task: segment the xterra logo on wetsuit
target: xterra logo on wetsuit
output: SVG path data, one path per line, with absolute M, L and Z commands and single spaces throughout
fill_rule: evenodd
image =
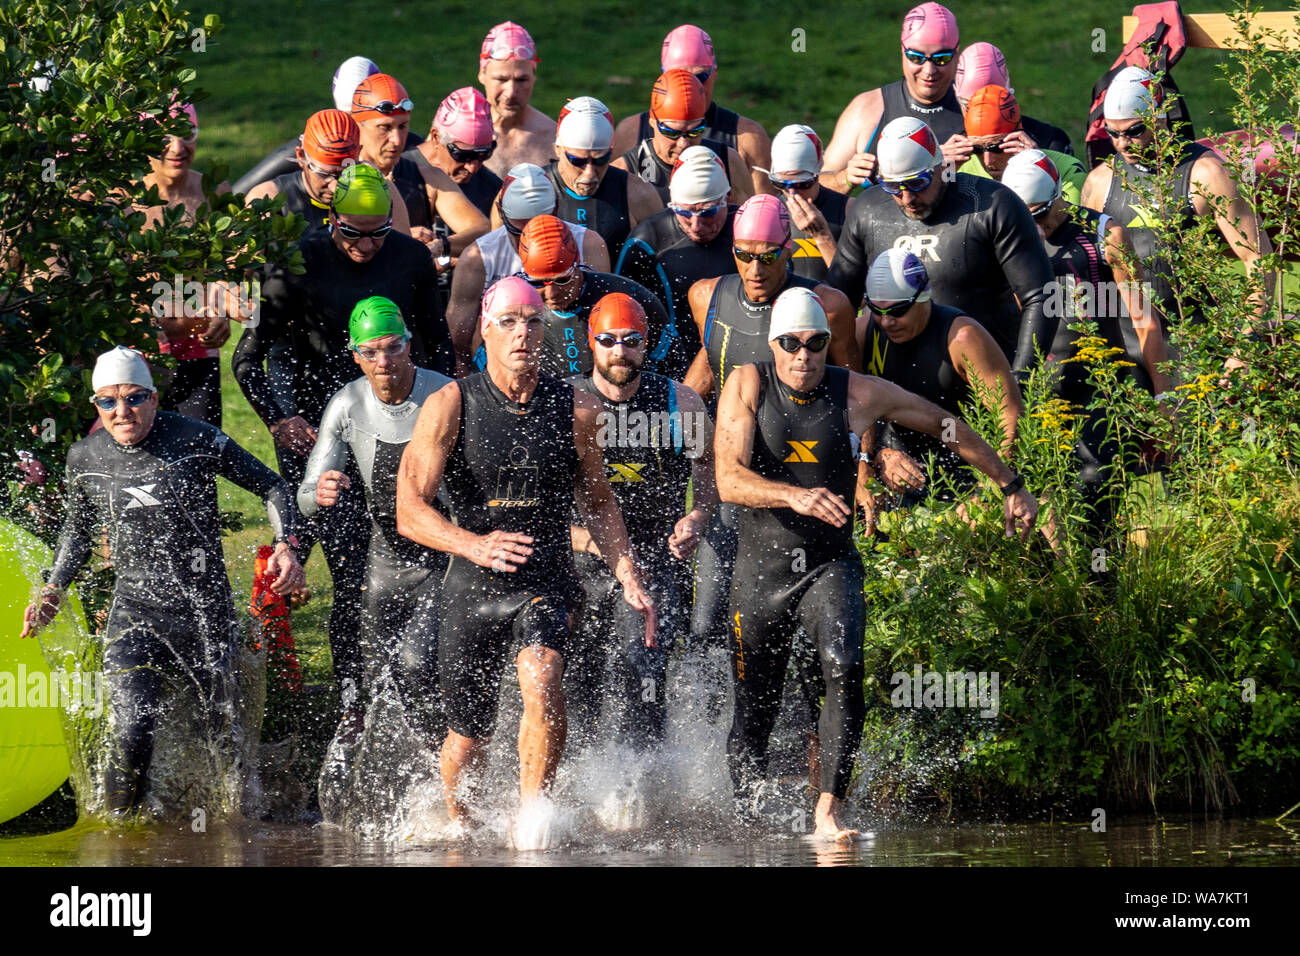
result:
M 123 510 L 129 510 L 136 508 L 162 505 L 162 502 L 151 494 L 157 486 L 156 482 L 138 487 L 128 487 L 123 489 L 124 493 L 130 495 L 132 499 Z
M 645 480 L 640 472 L 646 467 L 646 463 L 607 463 L 607 476 L 610 483 L 631 482 L 641 482 Z
M 940 237 L 936 235 L 904 235 L 897 238 L 893 244 L 895 248 L 901 248 L 916 255 L 919 259 L 933 261 L 940 261 L 937 249 Z
M 795 249 L 792 254 L 792 258 L 808 258 L 821 259 L 821 254 L 816 242 L 814 240 L 806 238 L 794 238 Z
M 818 440 L 802 441 L 786 440 L 792 451 L 782 462 L 789 463 L 815 463 L 819 461 L 811 450 L 818 444 Z
M 536 495 L 539 484 L 539 471 L 537 466 L 529 463 L 530 457 L 529 450 L 522 446 L 516 445 L 510 451 L 510 465 L 503 465 L 498 468 L 498 474 L 495 497 L 487 502 L 489 507 L 536 507 L 541 501 Z

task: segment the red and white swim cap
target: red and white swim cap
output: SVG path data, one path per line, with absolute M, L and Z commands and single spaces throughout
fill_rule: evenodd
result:
M 1002 184 L 1014 191 L 1027 206 L 1033 206 L 1052 201 L 1061 195 L 1062 185 L 1059 173 L 1052 160 L 1040 149 L 1028 149 L 1015 154 L 1008 162 L 1002 177 Z
M 1160 86 L 1151 73 L 1137 66 L 1127 66 L 1115 76 L 1107 90 L 1103 106 L 1103 117 L 1108 120 L 1127 120 L 1150 116 L 1154 105 L 1158 114 L 1163 98 Z
M 882 131 L 876 149 L 880 178 L 887 180 L 901 180 L 913 177 L 938 166 L 942 160 L 937 138 L 929 125 L 913 117 L 900 117 L 889 122 Z

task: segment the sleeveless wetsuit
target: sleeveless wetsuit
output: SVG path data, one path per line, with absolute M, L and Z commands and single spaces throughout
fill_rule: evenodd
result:
M 572 737 L 591 739 L 608 686 L 619 710 L 617 740 L 639 747 L 663 741 L 666 724 L 666 665 L 679 622 L 685 618 L 684 596 L 678 584 L 680 563 L 666 547 L 677 521 L 685 514 L 686 489 L 691 477 L 690 443 L 702 425 L 683 418 L 674 383 L 660 374 L 642 372 L 637 393 L 626 402 L 616 402 L 602 395 L 588 374 L 570 381 L 602 402 L 598 433 L 608 478 L 649 591 L 654 597 L 659 615 L 657 648 L 644 647 L 644 617 L 624 601 L 622 587 L 602 559 L 581 553 L 574 557 L 585 594 L 583 615 L 572 639 L 566 669 L 566 711 Z M 604 682 L 607 660 L 616 674 L 611 684 Z
M 797 275 L 824 282 L 829 268 L 823 258 L 815 240 L 811 239 L 805 232 L 792 226 L 792 238 L 795 247 L 792 253 L 791 264 Z M 819 187 L 817 196 L 812 203 L 825 217 L 834 239 L 838 243 L 845 219 L 849 197 L 832 189 Z
M 826 282 L 844 292 L 855 309 L 863 304 L 865 277 L 870 264 L 887 248 L 903 247 L 917 255 L 927 268 L 934 299 L 956 308 L 983 324 L 1000 346 L 1016 372 L 1031 367 L 1036 344 L 1045 354 L 1050 345 L 1050 332 L 1044 313 L 1045 290 L 1051 279 L 1051 267 L 1029 210 L 1013 192 L 999 183 L 957 172 L 927 220 L 910 220 L 896 205 L 894 199 L 877 186 L 864 191 L 858 198 L 844 228 Z
M 635 226 L 625 243 L 614 271 L 629 278 L 655 293 L 667 311 L 670 342 L 663 360 L 659 362 L 659 372 L 680 382 L 701 347 L 699 332 L 694 322 L 689 303 L 689 288 L 698 280 L 718 277 L 734 271 L 732 222 L 736 207 L 731 205 L 726 212 L 727 221 L 716 237 L 705 243 L 697 243 L 683 231 L 675 214 L 666 208 Z
M 98 545 L 100 529 L 106 530 L 116 578 L 104 637 L 102 670 L 107 681 L 113 721 L 108 722 L 116 753 L 110 762 L 107 789 L 110 808 L 130 807 L 141 801 L 154 747 L 154 733 L 166 679 L 197 690 L 208 725 L 209 745 L 237 754 L 228 722 L 234 708 L 238 642 L 235 613 L 222 550 L 216 479 L 218 475 L 263 498 L 276 541 L 294 534 L 297 523 L 292 492 L 285 482 L 216 427 L 173 413 L 159 410 L 148 436 L 135 446 L 119 445 L 104 428 L 75 443 L 68 452 L 66 516 L 48 582 L 65 589 Z
M 628 172 L 615 168 L 607 168 L 596 193 L 589 197 L 579 197 L 566 186 L 557 168 L 558 160 L 552 160 L 545 169 L 556 190 L 557 202 L 553 215 L 563 221 L 576 223 L 596 231 L 606 241 L 611 263 L 616 262 L 631 228 L 627 194 Z
M 405 204 L 411 227 L 422 226 L 434 230 L 436 215 L 430 206 L 423 176 L 416 161 L 404 153 L 399 159 L 392 171 L 392 180 Z
M 525 646 L 544 646 L 565 654 L 568 620 L 577 593 L 568 523 L 579 461 L 574 440 L 574 391 L 567 383 L 542 375 L 530 401 L 523 405 L 510 401 L 483 372 L 459 381 L 462 400 L 460 426 L 442 483 L 453 519 L 462 528 L 480 536 L 498 529 L 532 535 L 534 553 L 515 572 L 496 572 L 453 555 L 444 582 L 438 642 L 439 679 L 449 727 L 464 737 L 490 737 L 495 725 L 499 682 L 508 657 Z
M 643 180 L 655 188 L 665 206 L 671 201 L 669 185 L 673 168 L 662 160 L 654 150 L 652 140 L 643 140 L 624 153 L 622 157 L 629 169 Z M 720 159 L 730 182 L 730 173 L 728 148 L 725 144 L 705 137 L 697 144 L 710 148 Z
M 938 103 L 933 105 L 923 105 L 914 100 L 908 91 L 904 80 L 899 80 L 880 88 L 883 100 L 881 117 L 866 146 L 864 152 L 874 155 L 881 131 L 892 120 L 902 117 L 911 117 L 927 123 L 933 131 L 940 146 L 955 134 L 965 135 L 964 116 L 952 86 Z
M 740 508 L 738 558 L 732 582 L 731 616 L 735 714 L 727 745 L 729 770 L 739 796 L 760 780 L 767 770 L 768 741 L 779 711 L 782 686 L 795 632 L 801 625 L 816 643 L 824 684 L 824 700 L 817 728 L 822 752 L 820 790 L 845 797 L 864 720 L 862 643 L 865 626 L 862 564 L 852 541 L 852 521 L 838 528 L 788 508 Z M 780 381 L 771 362 L 758 363 L 759 390 L 751 469 L 764 478 L 804 488 L 825 487 L 852 504 L 858 470 L 851 444 L 847 408 L 850 371 L 829 365 L 821 383 L 810 392 L 797 392 Z

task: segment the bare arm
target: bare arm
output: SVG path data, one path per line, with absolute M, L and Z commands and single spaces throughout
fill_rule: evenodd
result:
M 479 324 L 482 296 L 484 291 L 485 271 L 479 247 L 474 243 L 461 255 L 459 263 L 453 273 L 448 307 L 446 311 L 447 324 L 455 354 L 455 368 L 457 377 L 467 375 L 471 366 L 474 333 Z
M 1253 274 L 1260 258 L 1272 252 L 1271 242 L 1267 234 L 1260 230 L 1258 220 L 1220 160 L 1208 155 L 1197 160 L 1193 169 L 1190 191 L 1194 208 L 1199 215 L 1213 213 L 1217 227 L 1232 251 L 1245 265 L 1248 276 Z M 1266 316 L 1274 290 L 1274 276 L 1270 273 L 1264 277 L 1265 295 L 1253 297 L 1261 320 Z
M 593 229 L 589 229 L 584 236 L 582 245 L 583 263 L 589 266 L 596 271 L 607 272 L 611 271 L 610 257 L 607 245 L 603 238 Z
M 1103 162 L 1089 172 L 1081 190 L 1080 205 L 1087 208 L 1101 213 L 1114 171 L 1108 162 Z
M 737 151 L 750 170 L 754 194 L 776 192 L 766 173 L 758 172 L 755 168 L 771 169 L 771 140 L 764 128 L 758 122 L 742 116 L 737 123 Z
M 824 186 L 846 194 L 856 184 L 860 184 L 869 176 L 875 175 L 875 156 L 863 152 L 881 119 L 883 108 L 883 95 L 878 88 L 857 95 L 850 102 L 838 118 L 830 144 L 826 148 L 820 182 Z
M 999 401 L 998 411 L 1004 437 L 999 451 L 1005 457 L 1014 446 L 1020 416 L 1024 413 L 1023 398 L 1005 355 L 989 333 L 968 317 L 963 316 L 954 321 L 949 333 L 948 349 L 953 366 L 968 384 L 978 381 L 981 387 L 981 398 L 989 402 Z
M 636 145 L 639 130 L 640 114 L 634 114 L 620 120 L 616 126 L 612 149 L 615 156 L 620 156 L 629 149 Z
M 386 178 L 386 187 L 390 198 L 393 229 L 398 232 L 407 235 L 411 235 L 411 227 L 409 219 L 409 214 L 404 201 L 394 182 Z
M 693 497 L 692 510 L 677 521 L 668 541 L 670 553 L 681 560 L 686 560 L 697 547 L 717 501 L 714 467 L 712 425 L 703 402 L 695 392 L 686 386 L 673 382 L 682 416 L 683 433 L 690 439 L 692 446 L 687 453 L 693 455 L 692 470 Z
M 827 314 L 828 322 L 832 335 L 829 357 L 830 363 L 859 373 L 863 372 L 862 350 L 857 347 L 857 325 L 853 310 L 844 294 L 832 286 L 821 284 L 815 290 Z
M 735 203 L 742 203 L 753 195 L 756 181 L 741 155 L 734 148 L 728 147 L 728 169 L 731 186 L 731 194 Z
M 688 293 L 688 299 L 693 317 L 703 344 L 692 363 L 684 379 L 684 384 L 693 390 L 702 398 L 707 398 L 714 388 L 714 377 L 708 360 L 705 330 L 708 307 L 717 279 L 705 279 L 693 283 Z
M 640 222 L 648 218 L 663 209 L 664 205 L 655 189 L 635 175 L 629 175 L 627 182 L 628 210 L 630 223 L 629 228 L 633 228 Z
M 420 166 L 427 185 L 433 192 L 433 207 L 440 218 L 446 223 L 451 234 L 448 239 L 448 255 L 458 256 L 471 244 L 490 229 L 489 221 L 464 195 L 459 186 L 443 171 L 434 167 Z
M 1163 333 L 1153 314 L 1151 298 L 1144 290 L 1146 276 L 1133 248 L 1126 229 L 1121 225 L 1112 221 L 1107 226 L 1105 257 L 1112 270 L 1121 297 L 1125 303 L 1139 344 L 1143 360 L 1157 396 L 1172 389 L 1171 377 L 1158 367 L 1169 359 Z

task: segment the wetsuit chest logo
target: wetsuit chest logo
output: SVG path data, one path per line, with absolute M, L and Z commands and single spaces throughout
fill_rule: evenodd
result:
M 794 238 L 795 248 L 791 258 L 821 258 L 821 254 L 815 241 L 807 238 Z
M 537 495 L 539 484 L 539 470 L 536 465 L 529 463 L 530 456 L 528 448 L 516 445 L 510 450 L 510 464 L 499 465 L 495 497 L 487 502 L 489 507 L 536 507 L 540 501 Z
M 894 248 L 900 248 L 912 253 L 922 260 L 941 261 L 937 251 L 940 236 L 934 235 L 905 235 L 897 238 L 894 243 Z
M 809 440 L 801 441 L 787 440 L 786 444 L 790 446 L 791 452 L 783 461 L 787 463 L 815 463 L 819 461 L 811 450 L 818 444 L 818 440 Z
M 645 480 L 641 474 L 642 469 L 646 467 L 646 463 L 607 463 L 608 475 L 608 480 L 612 483 L 641 482 Z
M 152 495 L 153 490 L 158 486 L 155 482 L 137 487 L 128 487 L 123 489 L 124 493 L 131 496 L 132 500 L 127 504 L 123 510 L 129 510 L 142 507 L 159 506 L 163 503 Z

